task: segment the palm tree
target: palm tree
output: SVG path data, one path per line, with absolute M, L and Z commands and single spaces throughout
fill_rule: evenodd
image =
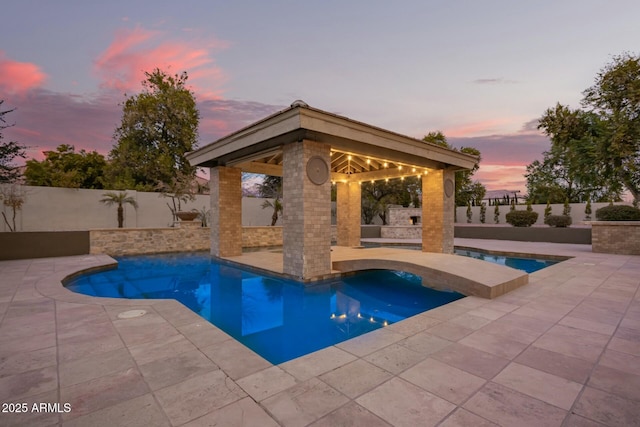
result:
M 279 213 L 282 213 L 283 209 L 283 206 L 279 198 L 275 198 L 273 202 L 266 200 L 263 202 L 262 207 L 264 209 L 269 208 L 273 208 L 273 210 L 271 226 L 275 226 L 277 222 Z
M 127 192 L 121 192 L 117 193 L 113 192 L 108 192 L 103 194 L 104 198 L 99 201 L 109 206 L 116 204 L 118 205 L 117 212 L 118 228 L 123 228 L 124 214 L 123 204 L 130 204 L 136 209 L 138 208 L 138 204 L 134 198 L 130 196 L 127 196 Z

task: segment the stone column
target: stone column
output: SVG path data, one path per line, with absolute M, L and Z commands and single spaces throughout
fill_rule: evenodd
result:
M 314 157 L 320 157 L 330 168 L 330 146 L 312 141 L 305 141 L 288 144 L 283 147 L 283 272 L 298 279 L 313 279 L 331 272 L 330 246 L 331 242 L 331 205 L 330 196 L 331 188 L 330 173 L 325 182 L 318 184 L 311 181 L 307 169 L 308 161 Z
M 359 183 L 351 182 L 345 183 L 339 181 L 336 185 L 337 189 L 337 245 L 342 246 L 360 246 L 361 230 L 361 187 Z
M 454 220 L 455 198 L 455 171 L 441 170 L 429 170 L 427 175 L 422 177 L 422 252 L 453 253 L 454 245 Z
M 241 170 L 236 168 L 222 167 L 215 167 L 210 169 L 211 228 L 211 254 L 218 257 L 238 256 L 242 254 L 242 203 Z

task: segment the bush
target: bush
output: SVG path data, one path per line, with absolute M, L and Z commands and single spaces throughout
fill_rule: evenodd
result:
M 513 210 L 506 214 L 506 221 L 513 226 L 518 227 L 529 227 L 535 223 L 538 218 L 538 212 L 533 212 L 518 210 Z
M 549 215 L 545 220 L 545 224 L 546 224 L 552 227 L 567 227 L 571 225 L 572 224 L 572 220 L 571 216 L 565 215 Z
M 596 219 L 600 221 L 640 221 L 640 209 L 631 206 L 625 205 L 610 205 L 596 210 Z

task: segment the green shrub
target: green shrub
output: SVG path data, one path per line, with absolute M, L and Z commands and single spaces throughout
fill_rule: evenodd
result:
M 506 221 L 513 226 L 518 227 L 529 227 L 535 223 L 538 218 L 538 212 L 533 212 L 518 210 L 513 210 L 506 214 Z
M 571 225 L 572 224 L 572 220 L 571 216 L 565 215 L 549 215 L 545 220 L 545 224 L 546 224 L 552 227 L 567 227 Z
M 631 206 L 625 205 L 610 205 L 596 210 L 596 219 L 600 221 L 640 221 L 640 209 Z
M 552 208 L 550 204 L 550 202 L 548 199 L 546 207 L 544 211 L 544 217 L 545 219 L 550 215 L 552 214 Z

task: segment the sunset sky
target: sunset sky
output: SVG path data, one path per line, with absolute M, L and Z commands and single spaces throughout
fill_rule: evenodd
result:
M 5 118 L 16 125 L 4 131 L 5 138 L 29 146 L 28 157 L 42 158 L 42 152 L 64 143 L 106 154 L 113 146 L 112 134 L 119 123 L 124 96 L 139 93 L 145 72 L 159 67 L 175 74 L 186 70 L 201 113 L 199 146 L 205 144 L 302 99 L 312 106 L 417 138 L 435 130 L 441 130 L 455 146 L 474 146 L 482 152 L 482 164 L 476 176 L 489 189 L 524 190 L 524 168 L 549 147 L 549 141 L 536 130 L 536 119 L 557 102 L 579 108 L 583 90 L 592 84 L 598 71 L 616 55 L 626 51 L 637 53 L 640 40 L 640 4 L 637 0 L 493 1 L 292 1 L 110 1 L 106 2 L 24 0 L 4 3 L 0 28 L 0 99 L 4 99 L 3 109 L 17 108 Z

